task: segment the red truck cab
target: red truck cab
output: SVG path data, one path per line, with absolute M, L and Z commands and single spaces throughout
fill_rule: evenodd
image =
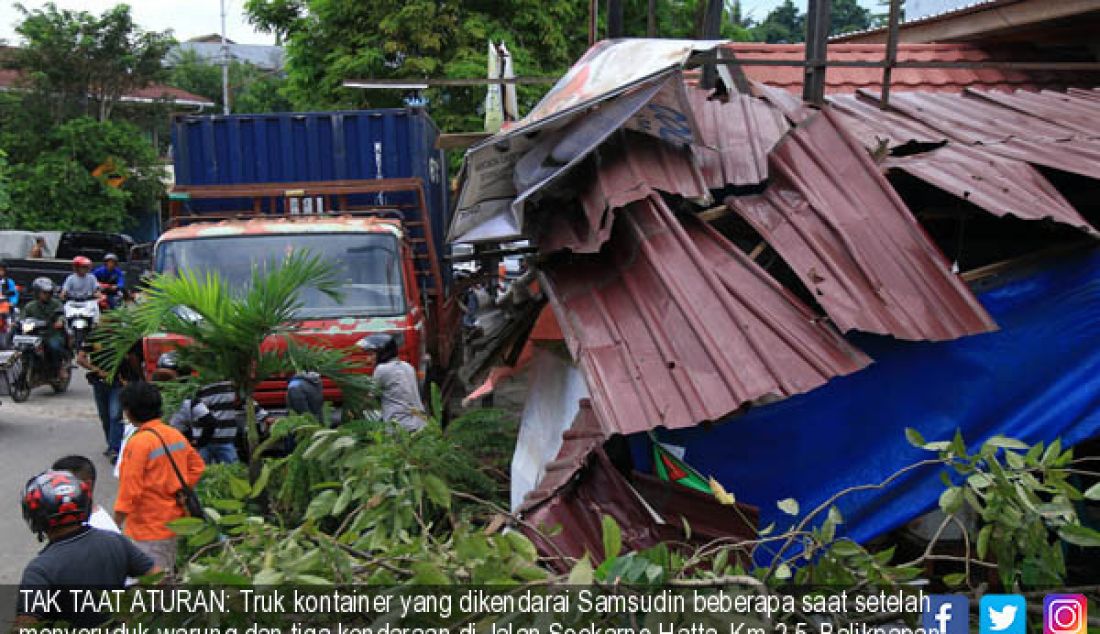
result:
M 333 266 L 341 283 L 342 298 L 338 301 L 314 289 L 303 289 L 301 298 L 304 305 L 292 336 L 305 343 L 348 350 L 367 335 L 385 332 L 397 337 L 400 357 L 414 366 L 423 381 L 433 361 L 443 360 L 436 310 L 428 310 L 431 304 L 439 305 L 438 294 L 424 287 L 425 271 L 438 273 L 438 266 L 417 267 L 417 254 L 407 230 L 406 221 L 391 214 L 376 212 L 358 214 L 269 216 L 201 222 L 179 226 L 164 233 L 156 243 L 153 266 L 158 273 L 170 275 L 183 269 L 196 272 L 215 271 L 235 287 L 247 284 L 254 266 L 271 266 L 292 253 L 305 250 L 322 257 Z M 147 373 L 152 373 L 160 355 L 187 343 L 179 336 L 160 334 L 147 337 L 142 346 Z M 286 380 L 272 380 L 261 383 L 256 393 L 257 402 L 268 408 L 281 409 L 285 404 Z M 325 400 L 339 401 L 338 389 L 326 381 Z M 282 346 L 284 341 L 272 339 L 265 345 Z M 370 372 L 364 361 L 363 372 Z

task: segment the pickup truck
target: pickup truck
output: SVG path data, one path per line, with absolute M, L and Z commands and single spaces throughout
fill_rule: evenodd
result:
M 115 253 L 120 259 L 120 266 L 125 273 L 128 286 L 134 288 L 151 266 L 147 254 L 145 259 L 134 259 L 134 255 L 141 256 L 142 246 L 135 246 L 133 239 L 124 234 L 101 232 L 63 232 L 58 240 L 55 255 L 47 258 L 30 258 L 26 257 L 6 258 L 9 275 L 21 289 L 28 289 L 35 278 L 48 277 L 59 286 L 72 271 L 72 258 L 82 254 L 98 265 L 107 253 Z M 29 301 L 29 294 L 23 293 L 21 301 Z

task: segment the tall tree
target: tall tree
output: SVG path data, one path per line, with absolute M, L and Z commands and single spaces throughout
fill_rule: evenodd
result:
M 84 11 L 61 10 L 52 2 L 31 11 L 19 3 L 15 6 L 24 18 L 16 29 L 26 42 L 15 55 L 15 65 L 24 72 L 26 82 L 52 106 L 49 110 L 57 122 L 81 113 L 105 121 L 109 119 L 113 109 L 123 95 L 165 78 L 167 72 L 161 62 L 174 42 L 170 32 L 145 31 L 134 24 L 128 5 L 119 4 L 98 16 Z
M 759 25 L 754 29 L 754 33 L 757 38 L 768 43 L 788 43 L 805 41 L 805 17 L 794 4 L 792 0 L 784 0 L 783 4 L 773 9 Z

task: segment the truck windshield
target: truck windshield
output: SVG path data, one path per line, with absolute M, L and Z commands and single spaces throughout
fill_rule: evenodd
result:
M 167 241 L 159 244 L 156 259 L 158 273 L 172 274 L 181 270 L 191 270 L 197 273 L 216 272 L 236 288 L 244 288 L 249 283 L 253 266 L 268 267 L 297 251 L 307 250 L 322 257 L 335 267 L 337 276 L 342 282 L 343 299 L 339 302 L 314 289 L 305 289 L 302 295 L 303 305 L 302 318 L 317 318 L 347 316 L 389 316 L 402 314 L 405 310 L 405 302 L 399 246 L 395 236 L 381 233 L 337 234 L 319 234 L 243 235 Z

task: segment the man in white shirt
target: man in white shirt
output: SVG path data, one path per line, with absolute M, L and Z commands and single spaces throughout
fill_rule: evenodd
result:
M 86 457 L 78 455 L 70 455 L 56 460 L 51 469 L 57 471 L 68 471 L 79 479 L 88 483 L 93 500 L 95 500 L 94 493 L 96 478 L 96 469 L 91 460 Z M 94 504 L 92 511 L 87 522 L 90 527 L 120 534 L 120 529 L 114 521 L 110 513 L 98 504 Z

